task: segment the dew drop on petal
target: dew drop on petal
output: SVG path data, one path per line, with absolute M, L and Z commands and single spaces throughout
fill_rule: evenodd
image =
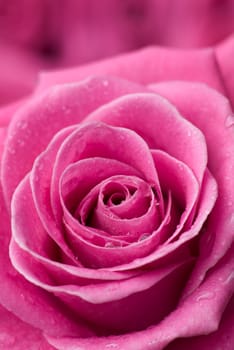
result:
M 109 85 L 109 81 L 107 80 L 103 80 L 102 84 L 103 82 L 103 86 L 105 86 L 105 87 Z
M 225 126 L 228 128 L 233 126 L 234 124 L 234 116 L 232 115 L 228 115 L 226 118 L 225 122 Z
M 12 346 L 14 345 L 16 340 L 14 336 L 7 333 L 5 333 L 5 334 L 1 332 L 0 335 L 0 346 L 3 350 L 2 345 L 6 349 L 10 347 L 8 346 Z M 7 348 L 6 347 L 7 345 Z
M 229 284 L 233 279 L 234 281 L 234 271 L 231 271 L 231 272 L 227 277 L 224 281 L 223 279 L 223 284 L 225 285 Z
M 15 148 L 10 148 L 12 147 L 8 148 L 9 153 L 11 154 L 15 154 L 16 152 Z
M 147 234 L 143 234 L 139 237 L 138 241 L 142 241 L 148 238 L 150 236 Z
M 234 214 L 232 214 L 230 218 L 230 222 L 233 223 L 234 221 Z
M 158 340 L 154 339 L 152 340 L 147 344 L 150 346 L 155 346 L 157 342 L 157 341 Z
M 192 134 L 190 130 L 189 130 L 187 134 L 190 138 Z
M 119 345 L 118 347 L 118 344 L 114 343 L 108 343 L 110 344 L 106 344 L 105 347 L 107 349 L 118 349 Z
M 115 245 L 111 242 L 106 242 L 105 245 L 106 248 L 113 248 L 114 246 Z
M 181 171 L 185 170 L 184 169 L 183 165 L 180 163 L 178 165 L 178 169 Z
M 22 130 L 24 130 L 28 127 L 28 123 L 26 121 L 22 120 L 21 120 L 17 122 L 17 127 Z
M 213 298 L 214 297 L 214 293 L 212 292 L 207 292 L 209 291 L 205 292 L 204 292 L 199 295 L 196 300 L 199 302 L 200 301 L 205 300 L 209 300 Z
M 25 141 L 20 139 L 18 141 L 18 145 L 22 147 L 25 145 Z

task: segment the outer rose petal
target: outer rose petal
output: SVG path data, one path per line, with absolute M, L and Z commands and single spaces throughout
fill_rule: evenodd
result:
M 0 189 L 0 209 L 1 217 L 0 240 L 1 249 L 0 260 L 1 271 L 0 276 L 1 293 L 0 294 L 0 304 L 2 305 L 16 315 L 25 322 L 29 322 L 38 329 L 47 329 L 48 333 L 61 335 L 61 331 L 67 334 L 68 331 L 71 335 L 77 334 L 77 323 L 67 315 L 66 316 L 61 308 L 53 298 L 24 279 L 13 267 L 9 259 L 9 254 L 10 226 L 8 214 L 6 210 L 1 188 Z
M 179 82 L 173 82 L 165 84 L 157 84 L 153 87 L 156 92 L 160 93 L 174 103 L 182 114 L 202 131 L 206 137 L 208 150 L 208 166 L 215 177 L 218 184 L 218 198 L 210 218 L 206 233 L 200 243 L 201 252 L 191 281 L 190 290 L 192 290 L 200 283 L 208 269 L 216 264 L 229 248 L 234 240 L 233 223 L 234 217 L 233 213 L 234 209 L 234 179 L 233 175 L 234 163 L 234 120 L 229 102 L 226 98 L 207 86 L 200 84 L 191 84 Z
M 155 83 L 160 81 L 179 80 L 203 82 L 215 88 L 219 91 L 224 92 L 223 83 L 220 78 L 213 49 L 193 50 L 188 51 L 156 47 L 152 47 L 128 54 L 124 54 L 114 58 L 108 59 L 95 63 L 76 68 L 46 73 L 42 73 L 38 89 L 38 91 L 42 91 L 53 85 L 60 83 L 74 82 L 85 78 L 91 75 L 100 75 L 107 74 L 116 76 L 143 84 Z
M 224 314 L 217 330 L 211 334 L 198 337 L 189 338 L 176 340 L 164 350 L 188 350 L 186 349 L 195 350 L 206 350 L 210 349 L 215 350 L 233 350 L 234 338 L 234 296 L 226 307 Z
M 41 331 L 25 323 L 19 319 L 10 312 L 0 306 L 0 350 L 21 350 L 25 349 L 30 350 L 51 350 L 56 349 L 48 344 L 48 343 L 43 336 Z
M 233 245 L 229 252 L 210 274 L 204 283 L 172 312 L 160 323 L 141 332 L 135 332 L 121 336 L 97 337 L 85 339 L 63 338 L 57 338 L 47 337 L 48 341 L 59 350 L 74 350 L 78 349 L 87 350 L 101 350 L 105 349 L 128 350 L 161 350 L 172 341 L 180 337 L 190 337 L 212 333 L 218 329 L 219 323 L 226 306 L 230 299 L 234 291 L 233 267 L 234 267 Z
M 143 94 L 139 93 L 121 97 L 96 110 L 88 116 L 87 121 L 101 121 L 108 124 L 133 130 L 145 140 L 150 148 L 155 149 L 162 149 L 171 155 L 187 164 L 194 173 L 199 183 L 201 183 L 207 163 L 207 152 L 205 139 L 200 130 L 190 123 L 184 118 L 178 112 L 167 100 L 153 94 L 147 93 Z M 144 115 L 144 123 L 141 122 Z M 177 142 L 173 142 L 176 138 Z

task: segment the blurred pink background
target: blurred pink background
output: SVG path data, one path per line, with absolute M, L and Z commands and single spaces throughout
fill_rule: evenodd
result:
M 195 48 L 213 45 L 234 32 L 234 0 L 90 0 L 0 0 L 0 103 L 7 103 L 30 92 L 35 84 L 38 71 L 71 66 L 97 60 L 124 52 L 128 52 L 149 45 L 159 45 L 182 48 Z

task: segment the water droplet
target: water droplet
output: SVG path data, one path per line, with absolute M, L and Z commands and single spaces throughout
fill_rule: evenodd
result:
M 185 170 L 184 169 L 183 165 L 180 163 L 178 165 L 178 169 L 181 171 Z
M 197 298 L 197 300 L 198 302 L 204 300 L 209 300 L 213 298 L 214 297 L 214 293 L 212 292 L 210 292 L 206 291 L 208 292 L 204 292 L 200 294 Z
M 37 165 L 38 169 L 39 170 L 43 170 L 44 166 L 45 165 L 41 162 Z
M 228 201 L 227 204 L 229 207 L 233 205 L 233 201 Z
M 7 333 L 6 334 L 2 333 L 0 335 L 0 345 L 4 345 L 4 347 L 7 346 L 7 347 L 12 346 L 15 342 L 16 340 L 14 336 Z
M 111 242 L 106 242 L 105 245 L 106 248 L 113 248 L 115 245 Z
M 234 271 L 232 271 L 224 281 L 223 279 L 223 284 L 225 284 L 225 285 L 230 283 L 234 278 Z
M 227 115 L 225 122 L 225 126 L 228 128 L 233 126 L 234 124 L 234 116 L 233 115 L 229 115 L 228 117 Z
M 16 152 L 17 151 L 13 148 L 9 148 L 8 150 L 10 154 L 15 154 Z
M 25 141 L 21 139 L 18 140 L 18 145 L 22 147 L 25 145 Z
M 157 341 L 158 340 L 155 339 L 151 340 L 148 344 L 149 346 L 153 346 L 156 345 Z
M 143 234 L 139 237 L 138 241 L 142 241 L 148 238 L 149 236 L 149 234 Z
M 62 106 L 62 110 L 64 113 L 65 114 L 69 114 L 70 112 L 70 108 L 66 106 Z
M 22 293 L 20 293 L 20 297 L 23 299 L 25 299 L 25 295 Z
M 107 80 L 103 80 L 103 86 L 105 86 L 105 87 L 109 85 L 109 81 Z
M 108 343 L 110 344 L 106 344 L 105 347 L 107 349 L 117 349 L 119 347 L 118 344 L 114 343 Z
M 26 129 L 28 125 L 28 123 L 27 122 L 23 120 L 19 120 L 17 123 L 17 127 L 22 130 Z

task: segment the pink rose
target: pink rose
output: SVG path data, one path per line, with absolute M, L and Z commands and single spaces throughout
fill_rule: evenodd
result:
M 181 51 L 151 48 L 86 66 L 42 75 L 37 91 L 26 102 L 3 109 L 0 114 L 1 128 L 1 236 L 0 343 L 3 349 L 50 349 L 69 350 L 74 349 L 101 350 L 218 349 L 231 350 L 233 346 L 234 238 L 234 204 L 233 179 L 234 157 L 233 129 L 234 121 L 232 109 L 234 98 L 233 62 L 234 38 L 212 49 Z

